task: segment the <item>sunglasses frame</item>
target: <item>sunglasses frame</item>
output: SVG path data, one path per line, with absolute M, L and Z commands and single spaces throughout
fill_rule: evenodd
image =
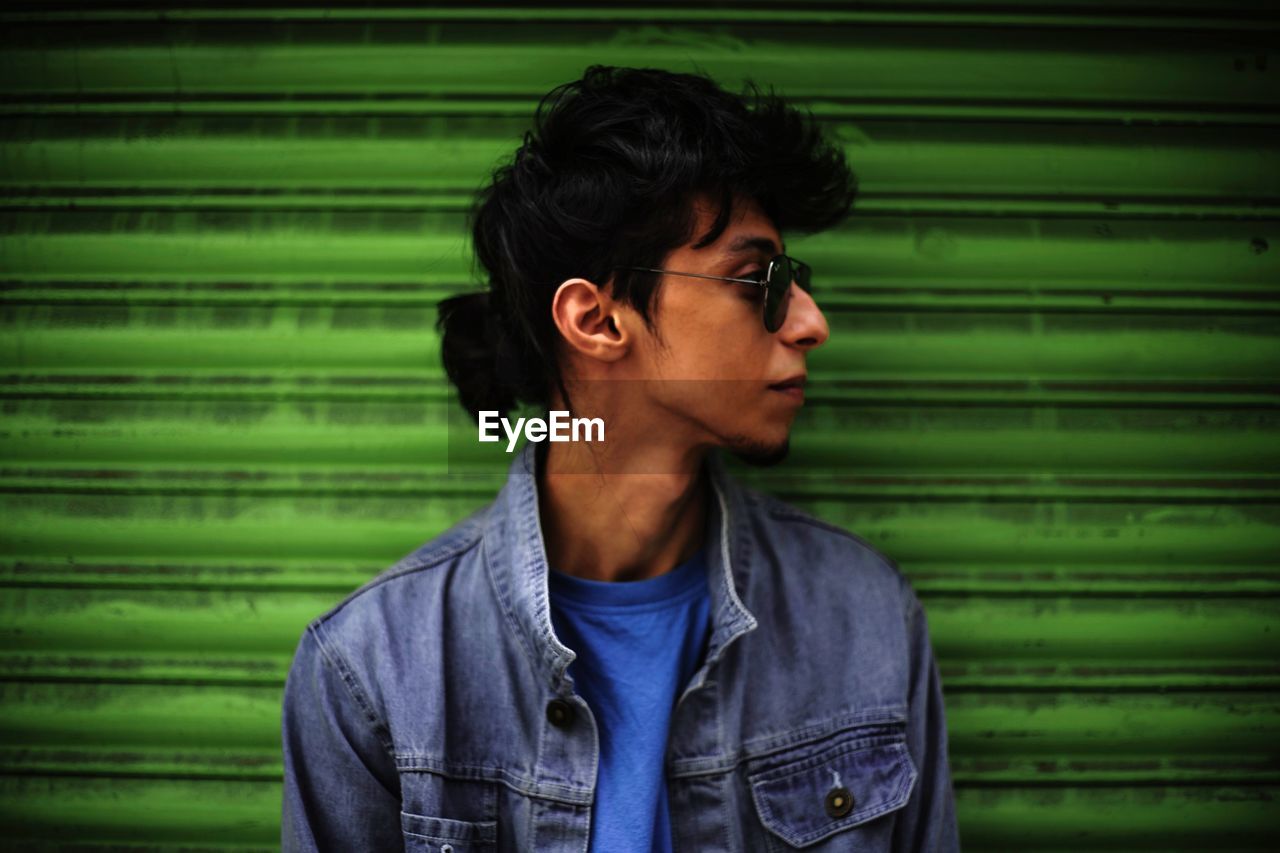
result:
M 765 299 L 763 313 L 764 328 L 771 333 L 776 332 L 785 321 L 790 301 L 791 284 L 795 283 L 807 293 L 811 293 L 811 283 L 812 267 L 786 254 L 777 254 L 769 260 L 764 277 L 760 279 L 739 278 L 652 268 L 634 267 L 618 267 L 624 269 L 749 284 L 765 288 Z M 785 264 L 790 271 L 789 279 L 780 293 L 774 290 L 775 277 Z

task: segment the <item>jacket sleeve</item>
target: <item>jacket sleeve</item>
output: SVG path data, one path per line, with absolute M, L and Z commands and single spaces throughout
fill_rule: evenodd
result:
M 918 775 L 912 793 L 895 826 L 893 850 L 899 853 L 951 853 L 960 847 L 948 753 L 948 738 L 941 682 L 933 652 L 925 613 L 915 593 L 903 577 L 909 647 L 909 708 L 907 730 L 908 751 L 917 769 Z
M 328 656 L 314 626 L 302 634 L 285 686 L 282 713 L 282 737 L 284 769 L 282 805 L 282 851 L 321 851 L 402 850 L 399 780 L 388 733 L 357 686 L 350 670 L 339 658 Z

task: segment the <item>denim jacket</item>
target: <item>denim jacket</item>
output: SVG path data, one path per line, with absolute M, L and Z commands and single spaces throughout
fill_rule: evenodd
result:
M 283 848 L 288 851 L 587 851 L 598 758 L 597 722 L 566 671 L 575 654 L 556 638 L 549 615 L 547 565 L 539 518 L 535 444 L 518 454 L 495 501 L 400 560 L 306 626 L 287 679 L 283 711 Z M 707 460 L 713 491 L 706 533 L 712 628 L 703 661 L 676 701 L 670 724 L 665 767 L 674 848 L 678 851 L 954 851 L 959 850 L 941 685 L 921 604 L 895 564 L 858 537 L 735 481 L 714 451 Z

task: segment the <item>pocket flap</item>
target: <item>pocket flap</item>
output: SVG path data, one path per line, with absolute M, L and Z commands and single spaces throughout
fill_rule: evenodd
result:
M 766 828 L 794 847 L 803 847 L 845 829 L 856 826 L 905 805 L 918 773 L 903 741 L 872 743 L 847 743 L 749 776 L 753 799 L 760 819 Z
M 496 840 L 497 828 L 496 821 L 465 821 L 413 814 L 401 811 L 400 815 L 402 831 L 405 838 L 440 843 L 447 848 L 456 845 L 468 845 L 464 847 L 457 847 L 456 851 L 475 849 L 474 845 L 490 845 Z

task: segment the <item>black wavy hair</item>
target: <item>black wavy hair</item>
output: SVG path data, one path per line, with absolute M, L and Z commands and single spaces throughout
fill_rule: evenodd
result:
M 579 80 L 557 86 L 540 100 L 533 123 L 511 161 L 497 168 L 478 195 L 468 217 L 475 257 L 487 273 L 488 289 L 450 297 L 438 303 L 443 365 L 467 411 L 496 410 L 504 416 L 521 402 L 548 406 L 553 387 L 569 402 L 557 360 L 558 331 L 551 317 L 550 303 L 560 282 L 577 276 L 602 285 L 612 280 L 613 296 L 632 305 L 652 330 L 651 310 L 660 274 L 616 269 L 623 266 L 660 267 L 668 253 L 690 242 L 696 221 L 693 200 L 704 192 L 720 204 L 717 219 L 695 247 L 712 244 L 730 223 L 736 194 L 754 198 L 781 233 L 815 233 L 832 227 L 848 214 L 858 187 L 841 148 L 826 138 L 813 116 L 747 80 L 743 96 L 728 93 L 707 76 L 656 69 L 592 65 Z

